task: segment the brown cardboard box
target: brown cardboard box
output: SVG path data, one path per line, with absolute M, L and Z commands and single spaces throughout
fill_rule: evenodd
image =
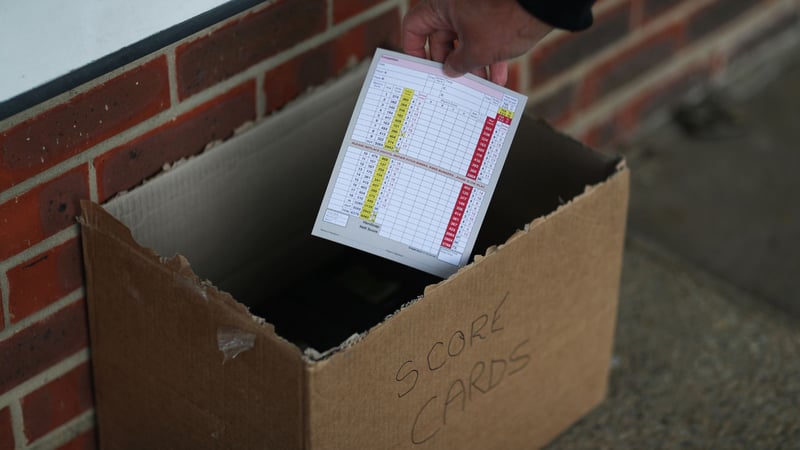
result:
M 593 152 L 530 117 L 521 124 L 475 250 L 488 252 L 447 280 L 425 286 L 432 280 L 394 265 L 372 274 L 381 265 L 345 248 L 310 236 L 310 230 L 360 84 L 360 72 L 308 96 L 271 119 L 101 207 L 84 202 L 82 219 L 100 448 L 275 449 L 527 449 L 542 446 L 600 402 L 605 394 L 614 331 L 628 195 L 628 172 L 622 162 Z M 363 283 L 367 288 L 338 289 L 341 271 L 353 266 L 347 285 Z M 359 292 L 367 301 L 349 300 L 346 292 Z M 273 323 L 255 317 L 238 297 Z

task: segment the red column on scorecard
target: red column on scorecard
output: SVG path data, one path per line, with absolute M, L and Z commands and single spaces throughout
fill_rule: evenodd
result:
M 471 179 L 477 179 L 477 177 L 491 139 L 496 123 L 496 118 L 487 117 L 485 121 L 484 125 L 477 144 L 466 176 Z
M 452 246 L 465 211 L 473 188 L 467 184 L 462 184 L 462 187 L 456 202 L 446 231 L 442 241 L 441 246 L 447 248 L 452 248 Z

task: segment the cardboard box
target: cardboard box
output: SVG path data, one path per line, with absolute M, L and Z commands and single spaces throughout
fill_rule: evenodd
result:
M 628 171 L 621 161 L 594 152 L 529 117 L 521 124 L 475 249 L 486 254 L 443 282 L 393 263 L 386 265 L 361 253 L 311 236 L 310 231 L 364 72 L 352 75 L 297 102 L 276 116 L 101 207 L 85 201 L 82 217 L 98 429 L 101 448 L 274 449 L 527 449 L 542 446 L 600 402 L 605 394 L 613 338 L 627 207 Z

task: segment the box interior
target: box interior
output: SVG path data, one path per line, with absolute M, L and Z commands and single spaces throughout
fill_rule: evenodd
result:
M 302 98 L 279 113 L 201 155 L 176 166 L 139 187 L 110 201 L 104 208 L 128 226 L 137 242 L 164 256 L 185 255 L 195 272 L 249 307 L 251 311 L 274 325 L 278 334 L 301 347 L 327 350 L 381 322 L 401 305 L 420 296 L 427 285 L 441 281 L 438 277 L 310 235 L 311 230 L 367 67 L 362 68 Z M 525 116 L 517 133 L 473 252 L 482 255 L 490 245 L 500 244 L 532 220 L 552 212 L 584 191 L 586 186 L 598 184 L 616 172 L 619 159 L 592 151 L 575 141 L 558 134 L 542 122 Z

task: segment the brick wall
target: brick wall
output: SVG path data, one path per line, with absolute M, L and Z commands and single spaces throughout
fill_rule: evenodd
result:
M 258 6 L 67 93 L 0 122 L 0 388 L 0 448 L 94 448 L 89 348 L 78 229 L 74 221 L 81 197 L 102 202 L 158 173 L 164 164 L 202 151 L 211 142 L 225 139 L 246 122 L 261 120 L 306 90 L 336 76 L 371 54 L 376 46 L 398 48 L 401 17 L 408 7 L 408 0 L 282 0 Z M 583 34 L 555 33 L 512 65 L 510 87 L 529 93 L 531 109 L 591 145 L 603 146 L 632 132 L 650 115 L 696 85 L 724 79 L 731 62 L 745 60 L 754 50 L 798 29 L 798 0 L 601 0 L 596 7 L 596 24 Z

